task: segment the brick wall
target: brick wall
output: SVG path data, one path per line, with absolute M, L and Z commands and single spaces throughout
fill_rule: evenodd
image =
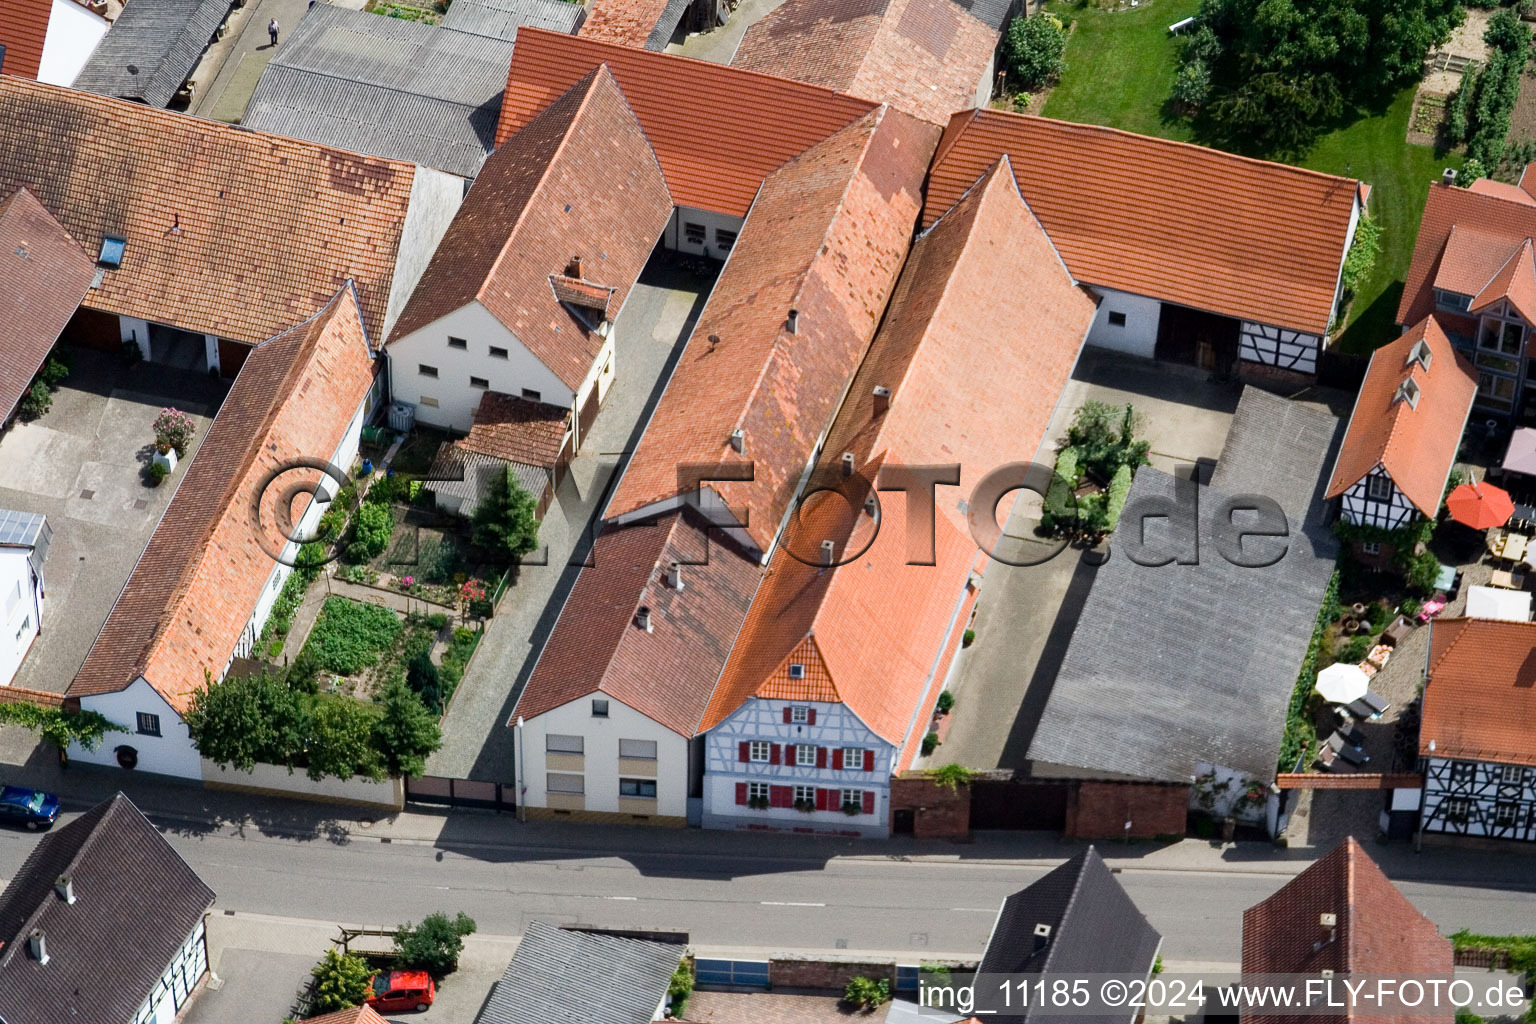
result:
M 1130 820 L 1132 824 L 1129 834 L 1134 837 L 1153 837 L 1161 835 L 1181 835 L 1185 834 L 1189 786 L 1148 783 L 1084 782 L 1078 784 L 1069 800 L 1064 835 L 1071 838 L 1108 839 L 1126 837 L 1125 821 Z
M 1238 375 L 1242 380 L 1262 387 L 1267 384 L 1305 386 L 1315 385 L 1318 381 L 1314 375 L 1246 360 L 1239 360 L 1237 365 Z
M 772 989 L 793 988 L 843 991 L 853 977 L 862 976 L 874 979 L 885 978 L 895 985 L 895 963 L 879 963 L 814 959 L 786 959 L 770 959 L 769 981 Z
M 918 838 L 941 838 L 968 837 L 970 833 L 970 807 L 971 795 L 969 786 L 957 786 L 952 788 L 935 783 L 932 779 L 922 775 L 909 775 L 891 780 L 891 812 L 911 810 L 914 817 L 914 835 Z

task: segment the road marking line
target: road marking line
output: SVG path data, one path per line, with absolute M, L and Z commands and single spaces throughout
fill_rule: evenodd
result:
M 629 896 L 609 896 L 605 899 L 620 901 L 637 901 L 639 897 Z
M 760 905 L 769 906 L 810 907 L 825 907 L 826 903 L 798 902 L 766 901 L 760 901 Z
M 951 912 L 976 912 L 989 914 L 993 914 L 997 913 L 996 908 L 973 908 L 957 907 L 955 908 L 950 908 Z

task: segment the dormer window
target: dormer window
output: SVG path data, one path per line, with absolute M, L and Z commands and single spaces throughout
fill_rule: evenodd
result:
M 1410 408 L 1416 408 L 1420 393 L 1420 388 L 1416 380 L 1410 377 L 1406 379 L 1400 384 L 1394 397 L 1394 402 L 1406 402 Z
M 120 237 L 106 236 L 103 240 L 98 260 L 98 265 L 105 268 L 115 268 L 120 267 L 125 253 L 126 245 L 126 240 Z
M 1465 312 L 1470 309 L 1471 296 L 1448 291 L 1441 289 L 1435 289 L 1434 294 L 1437 307 L 1446 310 L 1456 312 Z
M 1408 356 L 1406 366 L 1410 367 L 1416 363 L 1426 371 L 1431 367 L 1432 353 L 1426 341 L 1421 339 L 1413 347 Z

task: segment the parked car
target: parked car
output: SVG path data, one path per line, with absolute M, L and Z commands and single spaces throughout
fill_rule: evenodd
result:
M 57 795 L 22 787 L 6 786 L 0 789 L 0 821 L 12 824 L 21 824 L 32 830 L 50 827 L 56 820 L 61 806 Z
M 427 972 L 418 970 L 379 972 L 370 980 L 370 987 L 373 994 L 365 1000 L 366 1005 L 378 1012 L 408 1010 L 425 1011 L 435 1000 L 435 984 Z

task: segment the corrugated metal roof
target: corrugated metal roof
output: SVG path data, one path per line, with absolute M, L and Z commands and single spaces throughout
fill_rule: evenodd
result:
M 407 160 L 465 177 L 474 177 L 492 147 L 500 101 L 512 55 L 510 41 L 320 4 L 311 9 L 263 74 L 242 122 L 250 127 L 372 155 Z
M 663 51 L 671 41 L 684 14 L 691 4 L 692 0 L 668 0 L 645 43 L 645 49 L 656 51 Z
M 545 468 L 510 461 L 462 449 L 446 442 L 439 450 L 431 470 L 432 480 L 426 485 L 428 490 L 441 497 L 458 498 L 462 503 L 460 513 L 471 515 L 488 494 L 493 480 L 502 469 L 509 469 L 520 486 L 537 500 L 541 497 L 549 481 L 549 471 Z
M 453 0 L 441 23 L 444 28 L 512 41 L 520 27 L 528 26 L 569 34 L 575 33 L 585 20 L 586 12 L 582 4 L 565 0 Z
M 650 1021 L 667 992 L 669 982 L 684 952 L 683 947 L 563 929 L 540 921 L 531 921 L 506 971 L 476 1018 L 476 1024 L 549 1024 L 553 1021 L 580 1021 L 584 1024 L 635 1024 Z
M 73 83 L 74 89 L 120 98 L 136 100 L 155 107 L 166 107 L 194 68 L 230 9 L 230 0 L 132 0 L 114 22 Z

